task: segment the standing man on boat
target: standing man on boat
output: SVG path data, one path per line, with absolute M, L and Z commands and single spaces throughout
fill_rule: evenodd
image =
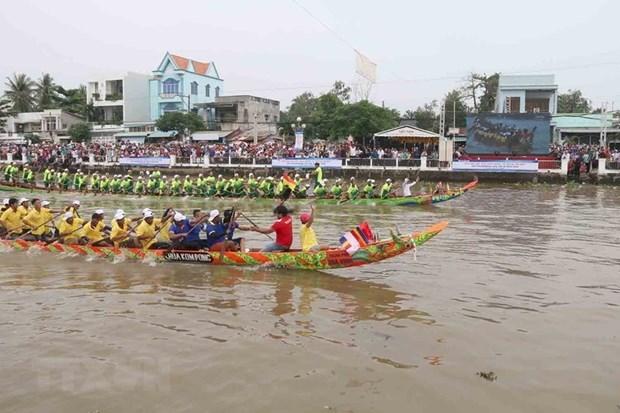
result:
M 292 218 L 289 214 L 288 208 L 284 205 L 278 205 L 273 212 L 277 217 L 277 219 L 270 227 L 262 228 L 257 226 L 250 228 L 254 231 L 265 234 L 275 233 L 276 237 L 275 241 L 266 245 L 260 252 L 271 252 L 288 251 L 293 243 L 293 237 Z
M 316 162 L 314 165 L 315 168 L 311 175 L 314 177 L 314 187 L 316 188 L 317 184 L 319 186 L 324 186 L 323 177 L 323 171 L 321 166 L 319 162 Z
M 411 188 L 414 186 L 419 182 L 419 177 L 416 177 L 416 179 L 414 182 L 410 182 L 409 178 L 405 178 L 402 185 L 403 195 L 405 197 L 412 197 Z

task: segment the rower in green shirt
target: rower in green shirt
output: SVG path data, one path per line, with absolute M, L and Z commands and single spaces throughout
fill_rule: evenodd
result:
M 330 192 L 333 198 L 340 198 L 342 194 L 341 178 L 337 178 L 335 184 L 331 187 Z
M 48 167 L 49 168 L 46 168 L 43 174 L 43 181 L 45 188 L 49 189 L 52 186 L 53 182 L 54 170 Z
M 217 180 L 215 183 L 215 195 L 220 196 L 224 196 L 227 183 L 224 179 L 222 175 L 218 175 Z
M 327 195 L 327 191 L 325 185 L 328 185 L 327 184 L 328 180 L 324 178 L 323 183 L 324 185 L 319 185 L 315 186 L 313 192 L 315 197 L 320 198 L 325 198 Z
M 253 173 L 248 174 L 247 187 L 247 195 L 254 198 L 259 196 L 258 195 L 259 181 L 255 178 Z
M 355 177 L 351 177 L 349 185 L 347 189 L 347 195 L 348 199 L 353 200 L 358 198 L 359 193 L 359 189 L 355 181 Z
M 158 189 L 157 187 L 158 194 L 159 196 L 166 195 L 167 193 L 167 188 L 168 184 L 167 180 L 167 176 L 164 175 L 161 179 L 158 179 Z
M 27 164 L 23 168 L 22 175 L 22 179 L 23 183 L 28 184 L 33 184 L 34 182 L 34 174 L 32 170 L 31 170 Z
M 373 198 L 374 196 L 374 191 L 375 187 L 374 182 L 376 182 L 372 179 L 367 179 L 367 182 L 362 191 L 365 198 Z
M 136 194 L 142 195 L 144 192 L 145 187 L 144 180 L 142 176 L 139 176 L 137 180 L 134 187 L 133 192 Z
M 172 195 L 179 196 L 181 195 L 181 182 L 179 178 L 179 175 L 174 175 L 173 179 L 171 183 L 171 191 Z
M 187 174 L 183 182 L 183 191 L 185 195 L 192 195 L 193 183 L 192 178 L 188 175 Z
M 392 190 L 392 181 L 389 177 L 383 185 L 380 192 L 380 197 L 383 199 L 388 199 Z

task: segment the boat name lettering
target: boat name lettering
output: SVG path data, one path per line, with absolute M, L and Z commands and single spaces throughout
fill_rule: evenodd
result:
M 211 255 L 207 253 L 189 253 L 173 252 L 169 252 L 164 255 L 165 260 L 170 261 L 178 261 L 201 262 L 205 262 L 209 263 L 213 261 L 213 259 Z

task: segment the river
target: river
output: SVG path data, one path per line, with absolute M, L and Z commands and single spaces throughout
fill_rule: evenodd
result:
M 323 243 L 334 241 L 343 230 L 367 217 L 383 236 L 396 224 L 401 232 L 423 227 L 439 220 L 449 220 L 449 228 L 413 253 L 376 265 L 327 273 L 206 267 L 197 265 L 115 262 L 32 253 L 0 252 L 0 412 L 431 412 L 619 412 L 620 408 L 620 193 L 618 187 L 525 185 L 483 185 L 460 198 L 437 206 L 415 208 L 342 206 L 317 209 L 316 231 Z M 133 214 L 147 206 L 162 210 L 169 201 L 83 196 L 83 209 L 104 207 L 109 217 L 118 206 Z M 261 225 L 271 221 L 269 203 L 247 202 L 239 204 Z M 195 207 L 224 207 L 226 203 L 179 199 L 176 204 L 188 212 Z M 247 238 L 254 247 L 267 240 L 252 232 Z M 492 371 L 495 381 L 481 377 Z M 55 195 L 54 202 L 72 198 Z

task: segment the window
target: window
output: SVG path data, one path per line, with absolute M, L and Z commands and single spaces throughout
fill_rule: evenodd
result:
M 249 123 L 249 115 L 248 110 L 249 109 L 245 108 L 244 109 L 243 115 L 244 123 Z
M 219 97 L 220 95 L 220 88 L 218 85 L 215 89 L 215 97 Z
M 178 111 L 178 105 L 175 103 L 168 103 L 163 106 L 163 113 L 174 112 Z
M 208 83 L 205 87 L 205 95 L 206 97 L 210 97 L 210 86 Z
M 162 93 L 165 95 L 178 95 L 178 81 L 177 81 L 173 79 L 166 79 L 163 83 Z
M 194 82 L 191 83 L 191 94 L 193 95 L 197 95 L 198 93 L 198 83 L 194 81 Z
M 47 117 L 46 120 L 46 130 L 49 131 L 55 131 L 56 129 L 56 118 L 54 117 Z
M 265 122 L 269 122 L 269 116 L 270 118 L 269 114 L 265 114 L 264 117 L 265 118 Z
M 519 113 L 520 111 L 520 97 L 507 97 L 505 103 L 505 113 Z

